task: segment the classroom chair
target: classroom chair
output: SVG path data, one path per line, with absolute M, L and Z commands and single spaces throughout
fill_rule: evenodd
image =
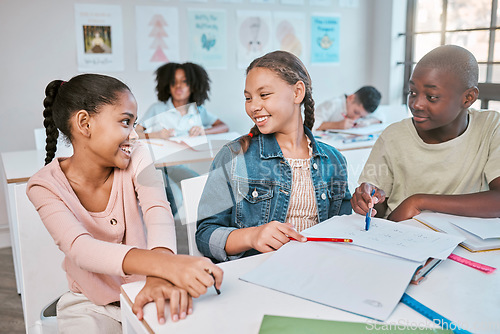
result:
M 21 282 L 22 286 L 21 293 L 26 333 L 57 333 L 57 323 L 53 306 L 60 296 L 68 290 L 66 275 L 61 266 L 65 255 L 58 248 L 43 224 L 38 214 L 26 194 L 26 184 L 20 184 L 15 186 L 16 210 L 18 225 L 18 237 L 21 266 Z
M 196 244 L 195 237 L 198 210 L 198 206 L 205 184 L 207 180 L 208 174 L 204 174 L 204 175 L 182 180 L 181 184 L 183 200 L 183 206 L 185 210 L 184 224 L 186 224 L 187 232 L 189 255 L 198 256 L 204 256 L 199 251 Z

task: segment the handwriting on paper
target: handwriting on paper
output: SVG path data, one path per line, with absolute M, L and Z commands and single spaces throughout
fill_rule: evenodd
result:
M 347 238 L 353 239 L 353 244 L 359 246 L 398 256 L 411 260 L 420 262 L 443 252 L 449 249 L 450 253 L 463 239 L 449 235 L 402 224 L 396 223 L 383 219 L 373 218 L 371 226 L 369 231 L 365 231 L 364 216 L 355 214 L 347 216 L 337 216 L 323 222 L 304 231 L 303 234 L 307 236 Z

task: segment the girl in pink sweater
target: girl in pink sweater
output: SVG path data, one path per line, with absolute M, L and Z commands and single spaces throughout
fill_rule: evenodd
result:
M 146 279 L 146 285 L 136 298 L 133 309 L 139 318 L 143 316 L 142 307 L 151 300 L 156 302 L 159 322 L 164 323 L 165 300 L 170 298 L 170 311 L 173 322 L 184 318 L 192 312 L 192 298 L 205 293 L 210 285 L 221 286 L 223 271 L 206 258 L 177 255 L 174 222 L 160 174 L 156 173 L 147 147 L 135 141 L 137 137 L 134 126 L 137 116 L 137 103 L 129 88 L 117 79 L 98 74 L 82 74 L 66 82 L 57 79 L 48 84 L 44 104 L 44 125 L 46 129 L 46 166 L 34 175 L 28 183 L 27 193 L 56 244 L 65 254 L 63 266 L 67 274 L 70 291 L 61 297 L 58 303 L 58 327 L 61 332 L 121 332 L 120 310 L 118 304 L 121 284 Z M 63 133 L 72 144 L 74 153 L 71 157 L 54 159 L 59 131 Z

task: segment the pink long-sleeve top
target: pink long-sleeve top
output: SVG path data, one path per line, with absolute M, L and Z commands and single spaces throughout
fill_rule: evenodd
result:
M 115 168 L 112 189 L 106 209 L 101 212 L 89 212 L 83 207 L 60 167 L 60 163 L 64 158 L 55 159 L 35 174 L 29 181 L 27 187 L 27 195 L 40 215 L 41 219 L 57 245 L 65 254 L 63 268 L 66 272 L 70 291 L 82 293 L 97 305 L 104 305 L 119 300 L 120 286 L 125 283 L 146 279 L 139 275 L 125 275 L 122 268 L 123 258 L 132 248 L 151 249 L 158 247 L 165 247 L 176 253 L 176 243 L 174 222 L 170 207 L 166 197 L 161 176 L 154 168 L 153 162 L 146 146 L 138 143 L 132 153 L 130 165 L 124 170 Z

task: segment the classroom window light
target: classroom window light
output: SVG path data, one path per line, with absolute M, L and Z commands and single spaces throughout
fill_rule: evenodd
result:
M 451 44 L 462 46 L 474 54 L 479 64 L 479 81 L 483 87 L 493 88 L 493 84 L 500 84 L 500 0 L 408 0 L 407 15 L 407 31 L 400 34 L 406 37 L 406 48 L 405 61 L 398 63 L 405 66 L 404 76 L 404 82 L 407 83 L 410 77 L 414 66 L 426 53 L 440 45 Z M 488 100 L 484 99 L 478 102 L 484 109 L 489 104 L 500 110 L 500 89 L 497 96 L 488 95 Z M 403 91 L 403 102 L 406 98 L 407 84 Z

